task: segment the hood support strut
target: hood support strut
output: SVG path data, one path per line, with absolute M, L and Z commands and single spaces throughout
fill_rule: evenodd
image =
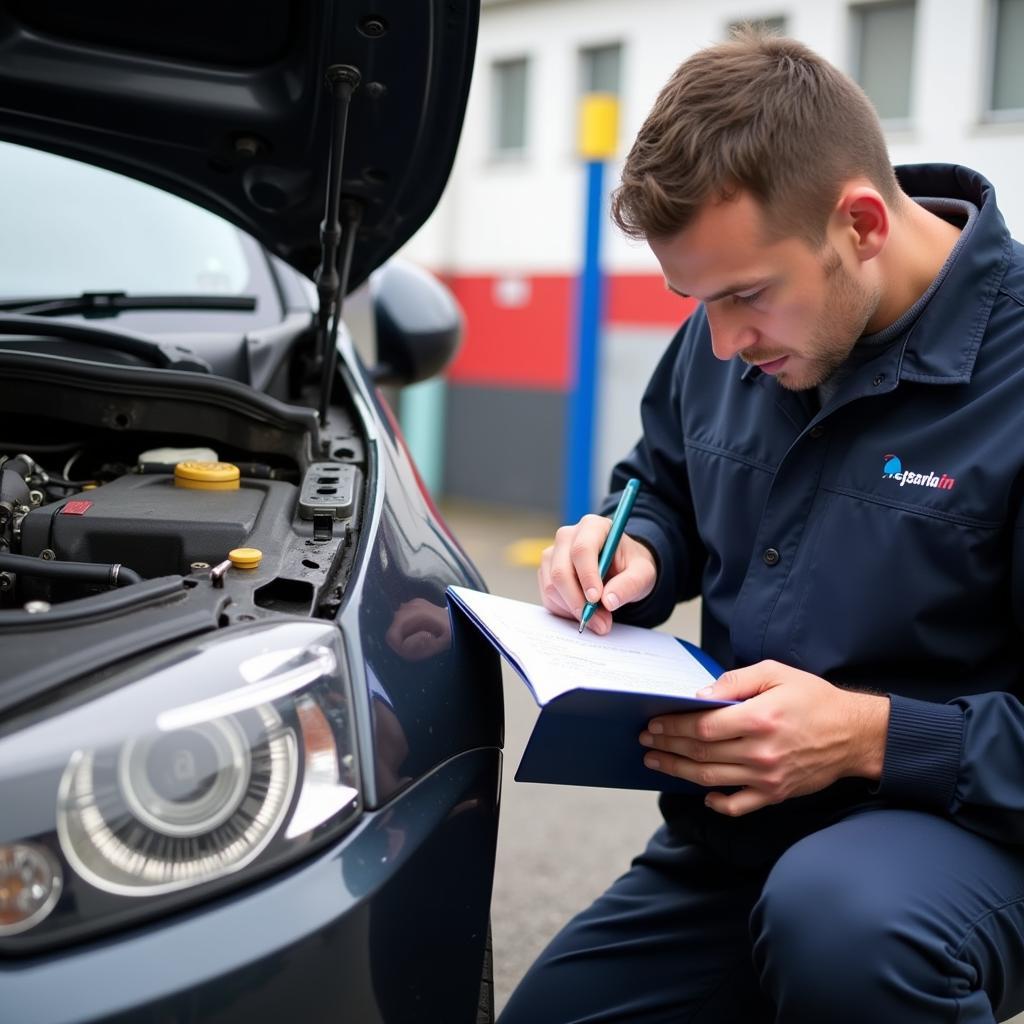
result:
M 334 100 L 334 118 L 329 156 L 328 179 L 325 213 L 320 232 L 321 262 L 315 276 L 319 302 L 316 336 L 316 359 L 321 371 L 319 418 L 321 426 L 326 426 L 336 360 L 336 342 L 362 208 L 356 200 L 341 201 L 342 166 L 345 151 L 348 115 L 352 96 L 362 78 L 357 68 L 347 65 L 334 65 L 327 69 L 326 79 Z

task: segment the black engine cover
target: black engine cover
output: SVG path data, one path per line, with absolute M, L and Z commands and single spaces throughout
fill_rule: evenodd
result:
M 146 577 L 188 572 L 193 562 L 219 563 L 232 548 L 243 546 L 255 527 L 257 516 L 267 496 L 267 483 L 223 492 L 179 488 L 168 475 L 127 475 L 102 486 L 32 511 L 22 524 L 21 552 L 36 556 L 49 547 L 59 560 L 102 563 L 121 563 Z

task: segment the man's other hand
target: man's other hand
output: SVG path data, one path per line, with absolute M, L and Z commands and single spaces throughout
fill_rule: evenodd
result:
M 667 715 L 652 719 L 639 741 L 651 751 L 643 757 L 647 766 L 711 789 L 705 802 L 711 809 L 736 817 L 784 800 L 820 791 L 844 776 L 878 780 L 881 776 L 889 716 L 889 699 L 884 696 L 844 690 L 816 676 L 773 661 L 766 661 L 727 673 L 700 695 L 744 703 L 708 711 Z M 714 792 L 720 787 L 742 787 L 732 794 Z
M 562 526 L 556 533 L 554 544 L 542 553 L 538 579 L 542 603 L 550 612 L 579 621 L 586 601 L 601 602 L 587 625 L 597 633 L 605 635 L 611 628 L 613 611 L 622 605 L 640 600 L 651 592 L 655 583 L 657 568 L 653 554 L 645 545 L 625 534 L 621 537 L 607 580 L 602 582 L 598 567 L 600 552 L 611 526 L 611 519 L 596 515 L 586 515 L 575 525 Z

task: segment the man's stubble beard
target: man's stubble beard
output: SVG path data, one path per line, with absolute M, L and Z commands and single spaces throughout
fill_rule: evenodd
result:
M 846 269 L 838 252 L 831 245 L 823 258 L 825 280 L 830 282 L 825 307 L 813 330 L 807 349 L 814 354 L 808 357 L 806 370 L 799 378 L 793 378 L 784 371 L 777 378 L 780 385 L 790 390 L 798 391 L 816 388 L 830 377 L 846 361 L 880 302 L 880 288 L 863 288 Z

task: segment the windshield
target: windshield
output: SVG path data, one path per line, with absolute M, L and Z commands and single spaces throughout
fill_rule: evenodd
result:
M 241 294 L 251 290 L 250 268 L 240 230 L 218 217 L 184 200 L 124 176 L 45 152 L 0 142 L 0 239 L 0 298 L 71 295 L 87 292 L 123 291 L 132 294 Z

